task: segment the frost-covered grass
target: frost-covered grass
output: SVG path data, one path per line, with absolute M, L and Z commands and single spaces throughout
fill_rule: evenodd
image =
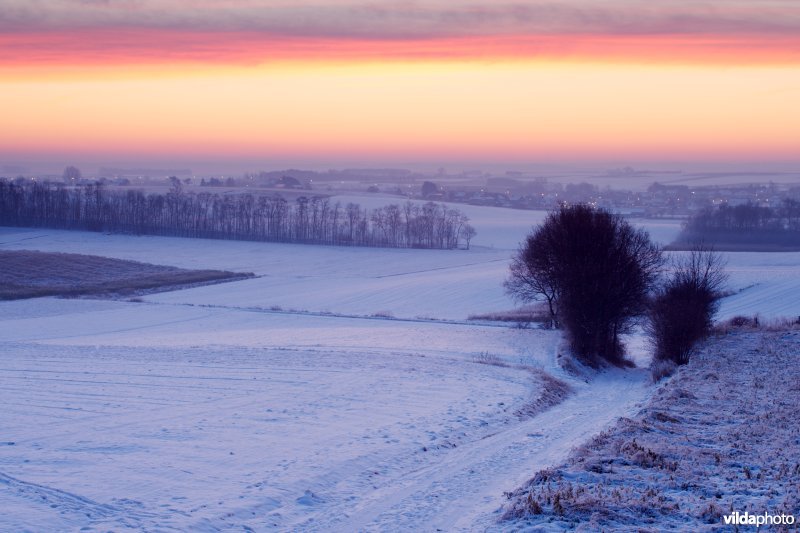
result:
M 797 415 L 800 388 L 800 333 L 793 331 L 779 332 L 740 332 L 709 340 L 701 352 L 659 387 L 647 405 L 634 417 L 621 419 L 614 427 L 576 449 L 564 465 L 539 471 L 527 485 L 511 494 L 502 529 L 609 531 L 715 530 L 722 527 L 722 516 L 733 511 L 754 514 L 800 514 L 800 422 Z
M 215 270 L 189 270 L 173 267 L 80 254 L 18 250 L 12 251 L 0 250 L 0 300 L 9 300 L 50 296 L 72 296 L 136 294 L 145 291 L 161 290 L 183 286 L 244 279 L 253 275 Z
M 757 313 L 751 316 L 745 316 L 737 315 L 726 320 L 720 321 L 714 326 L 713 332 L 718 335 L 722 335 L 738 331 L 758 331 L 777 332 L 795 330 L 800 329 L 800 318 L 774 317 L 763 318 Z
M 531 368 L 530 370 L 537 385 L 537 391 L 532 399 L 515 412 L 519 417 L 533 417 L 550 408 L 556 406 L 565 400 L 569 395 L 573 393 L 573 387 L 563 380 L 559 379 L 539 368 Z

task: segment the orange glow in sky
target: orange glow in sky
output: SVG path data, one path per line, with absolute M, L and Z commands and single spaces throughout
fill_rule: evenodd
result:
M 140 27 L 115 29 L 94 25 L 87 29 L 40 28 L 0 32 L 0 96 L 4 126 L 0 130 L 0 155 L 63 153 L 247 157 L 314 157 L 406 160 L 467 160 L 520 161 L 587 158 L 750 160 L 797 159 L 800 145 L 800 32 L 723 31 L 715 33 L 567 33 L 447 35 L 440 37 L 281 35 L 254 32 Z

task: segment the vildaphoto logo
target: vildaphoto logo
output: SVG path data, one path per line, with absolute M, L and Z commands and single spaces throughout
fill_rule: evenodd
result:
M 736 511 L 728 515 L 723 516 L 723 523 L 727 525 L 752 525 L 757 527 L 767 525 L 793 525 L 795 522 L 795 516 L 784 514 L 776 515 L 771 515 L 767 513 L 759 514 L 751 514 L 748 512 L 740 513 Z

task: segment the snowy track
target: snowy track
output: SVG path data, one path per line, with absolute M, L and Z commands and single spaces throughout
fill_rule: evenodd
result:
M 641 399 L 645 381 L 641 371 L 625 375 L 613 374 L 601 376 L 574 396 L 549 411 L 473 442 L 469 442 L 451 450 L 437 463 L 387 481 L 359 501 L 351 502 L 299 524 L 300 529 L 326 531 L 394 530 L 423 531 L 472 531 L 493 528 L 503 497 L 509 486 L 519 486 L 538 470 L 563 460 L 572 447 L 601 431 L 618 417 L 630 414 Z

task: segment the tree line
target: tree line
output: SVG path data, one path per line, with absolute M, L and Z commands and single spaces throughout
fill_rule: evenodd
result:
M 792 198 L 787 198 L 775 207 L 762 206 L 751 202 L 734 206 L 724 204 L 703 209 L 688 220 L 679 240 L 685 242 L 702 241 L 721 244 L 765 244 L 795 246 L 800 246 L 800 201 Z
M 248 194 L 222 195 L 206 192 L 185 192 L 177 178 L 168 194 L 146 193 L 140 190 L 111 191 L 99 183 L 73 187 L 58 183 L 16 182 L 0 179 L 0 225 L 82 230 L 132 234 L 333 245 L 441 249 L 467 248 L 476 233 L 466 216 L 457 209 L 431 202 L 419 205 L 408 201 L 402 205 L 393 204 L 374 209 L 366 209 L 355 203 L 342 204 L 320 196 L 301 196 L 292 202 L 279 195 L 258 195 Z

